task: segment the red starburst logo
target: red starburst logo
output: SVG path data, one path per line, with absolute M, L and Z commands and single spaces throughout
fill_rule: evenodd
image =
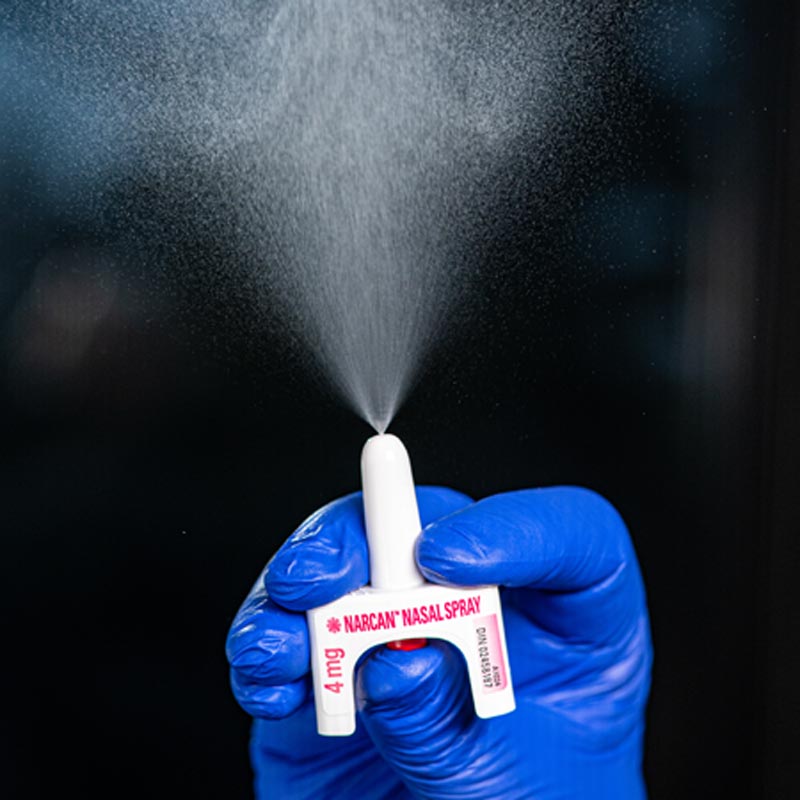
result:
M 332 617 L 327 620 L 326 626 L 328 631 L 335 634 L 341 632 L 341 623 L 339 619 L 334 617 Z

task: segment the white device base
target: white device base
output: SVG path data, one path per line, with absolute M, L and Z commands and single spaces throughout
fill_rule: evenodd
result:
M 439 639 L 449 642 L 459 649 L 466 661 L 476 715 L 483 718 L 498 716 L 515 710 L 515 703 L 507 652 L 501 605 L 497 587 L 456 588 L 425 583 L 417 588 L 405 590 L 386 590 L 366 587 L 330 603 L 307 612 L 311 646 L 311 658 L 318 733 L 327 736 L 345 736 L 355 732 L 354 668 L 361 655 L 373 647 L 393 641 L 420 638 Z

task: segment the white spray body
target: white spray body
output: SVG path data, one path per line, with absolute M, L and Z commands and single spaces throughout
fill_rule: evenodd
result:
M 402 644 L 402 640 L 441 639 L 459 648 L 465 659 L 476 714 L 485 719 L 514 711 L 515 706 L 498 587 L 456 588 L 427 583 L 417 568 L 413 551 L 421 528 L 410 464 L 403 442 L 393 435 L 383 434 L 370 438 L 363 449 L 361 462 L 364 505 L 370 560 L 370 585 L 307 613 L 311 645 L 311 660 L 318 732 L 322 735 L 343 736 L 355 732 L 354 668 L 361 655 L 373 647 L 391 642 Z

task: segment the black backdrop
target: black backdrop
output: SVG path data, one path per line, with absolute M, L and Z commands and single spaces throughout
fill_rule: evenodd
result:
M 665 79 L 639 82 L 640 114 L 625 136 L 629 160 L 566 207 L 545 242 L 525 236 L 535 210 L 495 229 L 492 262 L 499 275 L 537 261 L 548 277 L 546 306 L 533 287 L 490 285 L 456 347 L 439 354 L 392 427 L 410 448 L 419 482 L 449 483 L 476 496 L 523 486 L 578 482 L 604 492 L 622 511 L 634 536 L 648 586 L 656 653 L 645 766 L 653 798 L 793 798 L 798 784 L 797 591 L 800 359 L 798 251 L 798 18 L 790 3 L 674 3 L 679 25 L 661 32 Z M 246 590 L 278 543 L 317 505 L 356 486 L 358 452 L 368 428 L 325 396 L 281 346 L 253 325 L 250 342 L 223 317 L 191 311 L 167 286 L 142 293 L 116 274 L 102 228 L 68 225 L 36 176 L 45 152 L 17 146 L 36 126 L 36 115 L 17 119 L 5 109 L 1 222 L 3 383 L 0 387 L 4 709 L 0 719 L 0 788 L 3 797 L 249 797 L 248 721 L 229 695 L 223 647 L 226 630 Z M 204 309 L 202 280 L 187 292 Z M 200 231 L 184 251 L 205 247 Z

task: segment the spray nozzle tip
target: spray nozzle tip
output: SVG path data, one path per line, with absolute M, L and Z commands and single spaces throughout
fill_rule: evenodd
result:
M 408 460 L 408 455 L 405 447 L 400 439 L 392 433 L 380 433 L 369 438 L 365 444 L 362 453 L 362 468 L 369 468 L 373 465 L 388 461 L 395 461 L 399 459 Z

